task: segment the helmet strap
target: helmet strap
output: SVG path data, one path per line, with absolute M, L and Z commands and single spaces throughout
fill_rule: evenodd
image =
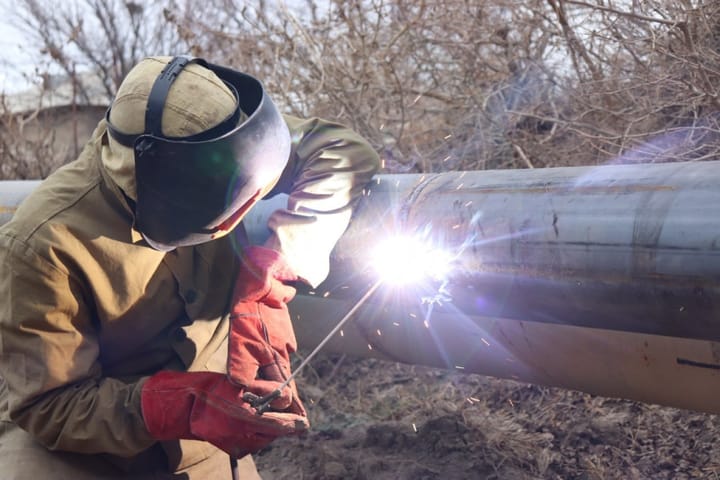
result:
M 189 56 L 182 55 L 180 56 L 175 56 L 163 69 L 155 81 L 151 89 L 148 99 L 145 115 L 145 134 L 150 134 L 155 136 L 162 137 L 162 114 L 167 97 L 171 86 L 180 73 L 187 65 L 196 59 Z

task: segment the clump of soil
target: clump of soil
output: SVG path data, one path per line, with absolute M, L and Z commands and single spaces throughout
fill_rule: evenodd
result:
M 305 437 L 280 439 L 255 457 L 260 472 L 266 479 L 366 479 L 370 480 L 493 479 L 720 479 L 720 446 L 717 441 L 720 430 L 717 416 L 594 396 L 577 392 L 531 385 L 450 371 L 371 360 L 351 360 L 340 356 L 326 355 L 313 362 L 313 369 L 303 373 L 298 383 L 313 426 Z

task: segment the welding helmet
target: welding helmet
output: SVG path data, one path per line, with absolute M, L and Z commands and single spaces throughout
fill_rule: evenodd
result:
M 114 142 L 131 150 L 134 160 L 135 226 L 150 246 L 158 250 L 168 251 L 176 247 L 200 244 L 223 236 L 235 227 L 248 210 L 274 186 L 286 166 L 290 153 L 290 135 L 286 123 L 258 80 L 249 75 L 193 57 L 179 56 L 163 61 L 163 68 L 150 82 L 139 73 L 137 81 L 131 80 L 132 70 L 123 83 L 113 104 L 106 114 L 108 134 Z M 123 131 L 124 120 L 134 115 L 134 125 L 144 118 L 144 132 Z M 134 84 L 124 89 L 125 82 Z M 144 60 L 158 62 L 158 58 Z M 179 84 L 186 87 L 172 89 Z

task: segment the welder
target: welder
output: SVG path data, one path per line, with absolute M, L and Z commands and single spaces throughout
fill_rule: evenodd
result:
M 266 395 L 287 379 L 296 342 L 287 306 L 299 281 L 316 287 L 328 274 L 330 251 L 349 223 L 355 201 L 378 168 L 379 159 L 367 141 L 345 126 L 315 118 L 303 119 L 281 114 L 260 82 L 252 76 L 196 57 L 146 57 L 126 75 L 109 109 L 77 160 L 52 173 L 19 207 L 12 220 L 0 229 L 0 464 L 3 479 L 230 479 L 233 457 L 241 478 L 260 478 L 250 456 L 280 436 L 300 434 L 310 426 L 294 382 L 289 383 L 261 416 L 244 398 L 246 394 Z M 289 194 L 287 206 L 270 214 L 268 225 L 270 236 L 264 245 L 250 245 L 241 220 L 258 201 L 281 193 Z

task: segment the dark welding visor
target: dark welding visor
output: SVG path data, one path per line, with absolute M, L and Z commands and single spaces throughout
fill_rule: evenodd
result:
M 203 243 L 226 234 L 280 176 L 286 165 L 290 154 L 290 135 L 286 123 L 258 80 L 246 74 L 190 57 L 175 57 L 166 67 L 153 85 L 146 113 L 146 133 L 130 136 L 117 131 L 111 126 L 107 112 L 108 131 L 117 141 L 134 149 L 137 193 L 135 228 L 140 231 L 150 245 L 159 250 L 169 250 L 176 247 Z M 189 62 L 195 62 L 211 70 L 236 93 L 237 107 L 235 112 L 218 125 L 207 131 L 190 137 L 172 138 L 162 135 L 159 123 L 170 85 L 184 67 Z M 248 116 L 244 121 L 238 122 L 243 111 Z

